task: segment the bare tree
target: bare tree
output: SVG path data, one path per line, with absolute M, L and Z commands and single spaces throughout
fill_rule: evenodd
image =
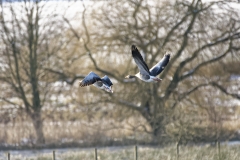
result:
M 229 2 L 221 1 L 204 3 L 200 0 L 186 1 L 158 1 L 150 3 L 142 0 L 126 0 L 121 2 L 113 1 L 108 1 L 103 5 L 100 4 L 95 7 L 90 8 L 83 6 L 82 16 L 79 21 L 79 28 L 73 26 L 70 20 L 65 17 L 62 17 L 68 26 L 71 36 L 75 38 L 74 43 L 80 47 L 82 52 L 78 55 L 72 54 L 71 62 L 75 59 L 82 59 L 74 70 L 78 70 L 81 75 L 72 70 L 61 70 L 55 67 L 45 69 L 58 76 L 58 78 L 72 85 L 79 78 L 83 77 L 82 74 L 87 74 L 90 70 L 94 70 L 102 75 L 107 74 L 114 80 L 114 94 L 110 94 L 97 90 L 89 91 L 89 87 L 79 89 L 79 95 L 76 101 L 83 106 L 113 106 L 117 110 L 122 110 L 129 113 L 136 113 L 142 116 L 148 123 L 151 128 L 152 135 L 157 136 L 161 136 L 166 130 L 166 126 L 172 123 L 176 108 L 183 104 L 194 113 L 196 113 L 189 102 L 195 102 L 193 94 L 203 96 L 202 92 L 213 91 L 220 91 L 221 95 L 232 98 L 239 99 L 239 95 L 236 87 L 229 89 L 230 85 L 237 85 L 228 79 L 236 70 L 232 71 L 228 68 L 234 68 L 234 64 L 239 64 L 239 40 L 240 36 L 239 13 L 230 6 Z M 164 80 L 160 83 L 154 84 L 145 83 L 137 80 L 133 81 L 127 81 L 123 79 L 128 73 L 137 73 L 137 68 L 132 61 L 130 47 L 133 43 L 138 46 L 150 67 L 157 63 L 166 51 L 172 51 L 171 61 L 160 76 Z M 194 130 L 188 125 L 180 125 L 179 128 L 187 134 Z M 203 99 L 197 103 L 193 103 L 201 106 L 207 104 Z M 186 126 L 188 131 L 181 127 Z M 192 134 L 191 138 L 196 135 Z
M 1 14 L 0 38 L 1 48 L 0 57 L 1 73 L 0 71 L 1 90 L 5 90 L 0 95 L 0 99 L 7 106 L 12 106 L 21 111 L 24 111 L 31 119 L 36 132 L 37 144 L 41 144 L 45 143 L 43 128 L 43 122 L 44 118 L 41 113 L 43 106 L 50 107 L 49 99 L 54 91 L 58 93 L 60 89 L 53 86 L 53 84 L 57 79 L 47 71 L 54 66 L 58 66 L 58 62 L 53 60 L 59 55 L 57 53 L 69 42 L 67 41 L 62 42 L 64 30 L 63 23 L 57 19 L 60 16 L 56 15 L 49 16 L 46 11 L 45 3 L 40 1 L 30 1 L 14 2 L 8 1 L 10 2 L 1 2 Z
M 86 7 L 83 13 L 82 22 L 82 26 L 85 30 L 85 35 L 82 37 L 85 49 L 95 69 L 103 74 L 107 74 L 119 82 L 114 95 L 108 95 L 112 98 L 106 98 L 105 101 L 126 107 L 130 110 L 135 110 L 146 119 L 152 128 L 152 132 L 155 136 L 160 135 L 166 129 L 163 127 L 169 123 L 169 119 L 178 105 L 185 102 L 192 93 L 200 94 L 199 88 L 210 87 L 214 90 L 220 90 L 222 94 L 230 95 L 234 98 L 240 99 L 236 89 L 230 92 L 224 87 L 223 83 L 229 79 L 230 73 L 223 70 L 222 64 L 231 64 L 233 56 L 239 62 L 239 40 L 240 36 L 239 13 L 230 7 L 228 3 L 223 1 L 204 3 L 200 0 L 168 2 L 157 2 L 153 4 L 141 1 L 136 1 L 106 2 L 109 3 L 88 13 Z M 128 72 L 137 72 L 137 67 L 133 68 L 130 50 L 131 43 L 137 45 L 146 59 L 149 66 L 153 66 L 162 56 L 169 49 L 172 53 L 172 57 L 167 67 L 161 75 L 163 82 L 155 84 L 148 84 L 138 81 L 128 82 L 123 79 Z M 219 65 L 221 72 L 214 72 Z M 71 27 L 75 35 L 77 34 L 76 30 Z M 85 17 L 92 17 L 91 22 Z

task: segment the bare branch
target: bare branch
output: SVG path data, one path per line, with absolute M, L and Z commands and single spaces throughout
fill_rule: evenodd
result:
M 174 57 L 171 60 L 169 65 L 168 63 L 168 67 L 172 67 L 170 66 L 178 59 L 182 52 L 184 50 L 188 43 L 188 35 L 193 26 L 196 19 L 197 15 L 195 12 L 192 17 L 192 19 L 190 23 L 183 36 L 183 40 L 180 48 Z M 165 97 L 168 98 L 174 89 L 177 87 L 179 79 L 179 73 L 180 73 L 179 71 L 181 68 L 182 67 L 181 64 L 180 65 L 176 70 L 174 74 L 173 79 L 169 85 L 168 86 L 165 92 Z
M 0 97 L 0 99 L 4 101 L 9 104 L 16 106 L 21 107 L 20 105 L 11 101 L 6 98 L 2 97 Z
M 231 45 L 229 45 L 229 48 L 224 53 L 217 57 L 211 59 L 207 61 L 203 62 L 199 64 L 194 68 L 185 74 L 180 77 L 179 79 L 181 79 L 178 81 L 181 81 L 188 77 L 192 75 L 199 69 L 202 67 L 207 65 L 208 64 L 218 61 L 224 57 L 229 53 L 231 49 Z
M 76 37 L 79 41 L 81 37 L 80 37 L 76 31 L 72 26 L 68 19 L 63 16 L 64 21 L 69 25 L 70 29 L 73 33 L 75 37 Z
M 85 21 L 85 15 L 86 9 L 84 5 L 84 10 L 82 16 L 82 23 L 84 27 L 87 38 L 87 39 L 84 43 L 84 47 L 86 50 L 90 58 L 94 65 L 95 69 L 105 74 L 113 77 L 119 81 L 123 81 L 122 79 L 115 75 L 110 72 L 107 71 L 100 68 L 97 64 L 95 60 L 92 56 L 91 50 L 89 49 L 88 44 L 90 41 L 90 37 Z
M 54 70 L 49 68 L 45 68 L 45 70 L 51 73 L 53 73 L 59 75 L 59 80 L 65 81 L 67 84 L 73 85 L 73 84 L 77 79 L 81 79 L 85 78 L 85 75 L 75 75 L 73 76 L 75 77 L 71 78 L 67 75 L 64 73 L 63 72 Z
M 217 88 L 221 91 L 227 95 L 228 95 L 232 97 L 240 100 L 240 95 L 239 94 L 231 93 L 228 92 L 227 89 L 226 89 L 222 86 L 216 82 L 211 82 L 211 85 Z
M 185 98 L 191 94 L 196 91 L 200 88 L 202 87 L 209 86 L 209 83 L 203 83 L 205 84 L 201 84 L 196 86 L 192 88 L 188 91 L 186 91 L 186 92 L 179 95 L 178 98 L 172 106 L 171 108 L 174 109 L 178 103 L 185 99 Z

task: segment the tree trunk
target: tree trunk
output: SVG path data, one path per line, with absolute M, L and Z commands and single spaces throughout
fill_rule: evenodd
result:
M 152 134 L 154 143 L 159 143 L 157 142 L 161 141 L 161 136 L 163 132 L 163 128 L 162 121 L 161 119 L 156 120 L 158 119 L 154 120 L 156 122 L 151 122 L 149 123 L 152 129 Z
M 164 117 L 162 114 L 163 109 L 162 108 L 164 107 L 159 107 L 160 104 L 157 100 L 157 103 L 153 104 L 154 107 L 150 107 L 150 105 L 149 101 L 146 101 L 144 106 L 142 106 L 142 110 L 140 110 L 142 116 L 146 119 L 148 123 L 151 127 L 152 131 L 152 137 L 153 143 L 159 143 L 157 142 L 161 141 L 161 136 L 164 131 L 164 127 L 163 123 Z M 141 103 L 144 104 L 144 102 Z M 156 100 L 154 101 L 156 102 Z
M 33 113 L 31 117 L 33 124 L 36 134 L 37 138 L 37 142 L 36 140 L 37 145 L 45 144 L 45 138 L 43 132 L 43 122 L 41 118 L 41 112 L 39 111 L 35 111 L 34 115 Z

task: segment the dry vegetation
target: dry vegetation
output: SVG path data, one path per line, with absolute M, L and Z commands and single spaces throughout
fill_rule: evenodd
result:
M 188 145 L 180 147 L 180 153 L 177 159 L 176 151 L 176 147 L 173 145 L 162 147 L 144 147 L 138 146 L 138 160 L 158 160 L 162 159 L 167 160 L 215 160 L 238 160 L 240 155 L 239 151 L 240 147 L 239 145 L 222 145 L 220 155 L 216 148 L 209 145 L 195 146 Z M 98 160 L 129 160 L 134 159 L 134 147 L 124 147 L 102 148 L 98 148 Z M 56 159 L 63 160 L 94 160 L 94 148 L 89 148 L 87 149 L 83 149 L 55 150 Z M 32 151 L 21 153 L 21 151 L 12 155 L 11 158 L 13 160 L 52 160 L 52 150 L 46 150 L 42 152 L 37 150 L 36 151 Z M 0 153 L 0 160 L 5 160 L 6 153 Z
M 93 109 L 90 113 L 85 112 L 65 111 L 55 112 L 54 116 L 52 117 L 45 118 L 43 127 L 45 139 L 46 139 L 45 147 L 70 147 L 79 146 L 84 147 L 89 146 L 104 146 L 121 145 L 144 144 L 154 144 L 159 142 L 154 142 L 151 132 L 151 128 L 143 117 L 138 117 L 136 113 L 126 114 L 124 119 L 120 116 L 118 117 L 115 111 L 108 110 L 108 112 Z M 217 138 L 224 141 L 231 140 L 237 137 L 238 129 L 240 126 L 240 121 L 234 119 L 224 120 L 219 128 L 219 124 L 214 123 L 205 118 L 206 117 L 192 119 L 192 116 L 185 117 L 174 117 L 181 119 L 178 121 L 174 121 L 166 126 L 166 135 L 161 139 L 161 143 L 165 144 L 173 142 L 178 142 L 181 144 L 185 144 L 189 142 L 215 142 Z M 15 148 L 17 149 L 37 147 L 36 142 L 36 135 L 32 125 L 26 117 L 22 118 L 19 116 L 5 124 L 1 124 L 0 129 L 1 129 L 0 136 L 0 144 L 2 148 Z
M 86 5 L 81 1 L 65 3 L 69 6 L 76 6 L 80 9 L 72 19 L 67 16 L 67 9 L 60 13 L 56 12 L 57 7 L 49 7 L 47 1 L 33 1 L 17 2 L 19 9 L 14 2 L 1 3 L 0 40 L 0 91 L 0 143 L 1 147 L 50 146 L 67 146 L 78 145 L 83 146 L 145 143 L 156 143 L 175 142 L 179 145 L 189 142 L 218 142 L 224 140 L 239 139 L 240 91 L 239 81 L 240 71 L 238 67 L 240 63 L 239 44 L 240 34 L 239 11 L 231 7 L 235 2 L 218 1 L 210 2 L 204 2 L 200 0 L 166 1 L 124 0 L 120 1 L 107 1 L 103 3 L 94 2 L 94 6 Z M 150 67 L 157 63 L 166 51 L 171 51 L 171 61 L 161 74 L 162 82 L 151 84 L 142 82 L 138 80 L 132 81 L 124 80 L 125 75 L 137 72 L 137 68 L 131 57 L 130 46 L 133 44 L 137 45 Z M 114 94 L 107 93 L 92 87 L 79 88 L 77 84 L 78 80 L 84 78 L 92 70 L 101 76 L 108 75 L 113 81 Z M 46 12 L 49 8 L 53 9 L 51 15 Z M 239 79 L 231 79 L 232 75 Z

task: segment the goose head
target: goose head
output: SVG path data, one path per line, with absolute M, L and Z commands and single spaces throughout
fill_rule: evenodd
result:
M 110 86 L 104 85 L 104 90 L 108 92 L 113 93 L 113 86 Z
M 127 79 L 131 79 L 137 77 L 134 75 L 128 75 L 124 78 Z

